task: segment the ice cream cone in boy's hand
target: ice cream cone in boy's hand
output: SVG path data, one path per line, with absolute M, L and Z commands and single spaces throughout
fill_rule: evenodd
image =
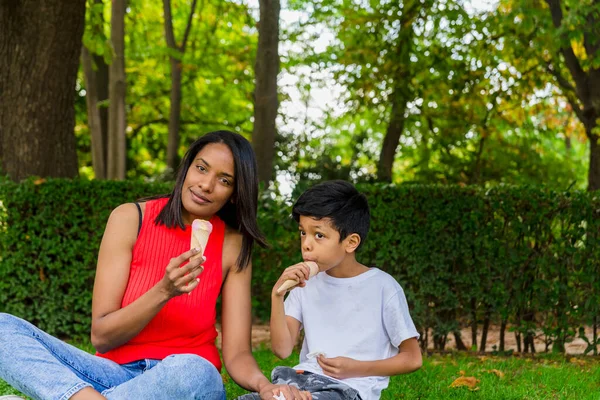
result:
M 282 293 L 293 288 L 299 284 L 299 281 L 295 279 L 291 279 L 284 281 L 282 285 L 277 289 L 277 293 Z M 304 263 L 310 268 L 309 279 L 315 276 L 316 274 L 320 272 L 318 266 L 315 262 L 309 261 L 305 262 Z
M 190 248 L 197 248 L 201 250 L 193 256 L 189 259 L 191 260 L 202 257 L 205 250 L 208 239 L 212 230 L 212 224 L 208 221 L 203 220 L 199 219 L 195 219 L 192 224 L 192 232 Z

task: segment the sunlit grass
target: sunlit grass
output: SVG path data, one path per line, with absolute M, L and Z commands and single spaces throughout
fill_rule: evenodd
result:
M 600 399 L 600 359 L 592 357 L 567 358 L 563 356 L 542 354 L 531 357 L 512 356 L 508 357 L 480 356 L 457 353 L 445 355 L 435 355 L 424 358 L 423 368 L 413 374 L 392 377 L 389 388 L 383 392 L 382 399 L 471 399 L 500 400 L 517 399 L 521 400 L 548 399 Z M 278 360 L 268 349 L 258 349 L 254 354 L 261 369 L 268 377 L 273 368 L 278 365 L 292 366 L 297 363 L 298 355 L 294 354 L 285 361 Z M 228 399 L 234 399 L 238 396 L 247 392 L 235 384 L 225 370 L 222 375 L 225 383 Z M 476 378 L 476 386 L 472 388 L 450 386 L 460 376 Z M 0 380 L 0 394 L 19 394 L 4 382 Z M 88 344 L 78 346 L 87 351 L 93 351 Z
M 575 359 L 571 362 L 563 356 L 541 354 L 534 358 L 513 356 L 508 357 L 479 356 L 456 353 L 447 355 L 435 355 L 424 358 L 423 367 L 417 372 L 407 375 L 392 377 L 389 387 L 382 393 L 382 399 L 484 399 L 496 400 L 517 399 L 521 400 L 546 399 L 600 399 L 600 362 L 598 358 L 586 357 Z M 297 353 L 283 363 L 267 350 L 261 350 L 253 353 L 264 373 L 268 376 L 275 365 L 293 365 L 297 363 Z M 479 381 L 473 390 L 466 387 L 450 387 L 451 383 L 463 375 L 467 377 L 473 377 Z M 246 392 L 240 388 L 224 373 L 228 397 L 232 399 Z

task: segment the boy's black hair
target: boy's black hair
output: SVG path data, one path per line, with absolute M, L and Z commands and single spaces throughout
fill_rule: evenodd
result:
M 299 222 L 300 216 L 313 217 L 319 219 L 330 218 L 333 226 L 340 234 L 340 242 L 354 232 L 362 238 L 357 251 L 363 246 L 368 234 L 370 223 L 370 214 L 368 202 L 366 196 L 358 191 L 351 183 L 341 180 L 334 180 L 320 183 L 310 188 L 301 195 L 293 206 L 292 214 L 295 221 Z

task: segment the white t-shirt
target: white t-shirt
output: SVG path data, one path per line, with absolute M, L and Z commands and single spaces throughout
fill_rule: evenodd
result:
M 329 358 L 341 356 L 363 361 L 370 361 L 386 359 L 398 354 L 398 346 L 405 340 L 419 335 L 410 316 L 404 292 L 396 280 L 390 275 L 376 268 L 351 278 L 334 278 L 325 273 L 320 273 L 306 282 L 306 287 L 293 289 L 285 300 L 285 313 L 299 321 L 305 331 L 305 335 L 300 356 L 300 364 L 293 368 L 326 376 L 314 357 L 308 358 L 309 353 L 322 352 Z M 375 400 L 380 398 L 381 391 L 388 386 L 389 377 L 373 376 L 367 377 L 345 379 L 341 381 L 359 392 L 363 400 Z

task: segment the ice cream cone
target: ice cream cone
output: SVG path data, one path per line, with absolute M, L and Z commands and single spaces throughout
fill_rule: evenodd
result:
M 277 289 L 277 293 L 282 293 L 293 288 L 299 284 L 299 281 L 294 279 L 290 279 L 283 282 L 281 286 Z M 305 264 L 309 267 L 310 271 L 309 275 L 309 279 L 313 277 L 318 273 L 319 273 L 319 269 L 318 265 L 314 262 L 310 261 L 305 262 Z
M 198 248 L 201 250 L 190 259 L 194 259 L 202 257 L 205 250 L 208 239 L 212 230 L 212 224 L 208 221 L 203 220 L 199 219 L 195 219 L 192 224 L 192 231 L 190 248 Z

